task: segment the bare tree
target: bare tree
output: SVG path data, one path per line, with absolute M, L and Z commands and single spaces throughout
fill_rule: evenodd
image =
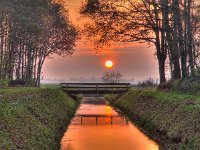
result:
M 101 79 L 103 79 L 101 80 L 105 83 L 118 83 L 124 80 L 121 78 L 123 77 L 121 73 L 118 71 L 108 71 L 106 72 L 105 72 Z

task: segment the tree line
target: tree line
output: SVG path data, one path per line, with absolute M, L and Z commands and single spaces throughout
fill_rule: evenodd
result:
M 11 81 L 22 82 L 19 84 L 24 84 L 30 86 L 40 86 L 41 73 L 44 62 L 47 58 L 51 57 L 52 54 L 64 55 L 72 53 L 75 42 L 77 36 L 77 32 L 75 27 L 70 23 L 67 17 L 67 13 L 62 2 L 59 3 L 52 0 L 0 0 L 0 67 L 0 81 L 3 82 L 7 81 Z
M 83 15 L 87 15 L 93 20 L 95 24 L 87 24 L 85 32 L 90 39 L 95 39 L 94 41 L 98 46 L 101 45 L 107 44 L 112 41 L 117 42 L 144 42 L 154 46 L 156 50 L 156 54 L 159 68 L 160 83 L 166 82 L 166 70 L 169 68 L 172 80 L 183 79 L 194 74 L 196 69 L 198 69 L 199 65 L 200 27 L 200 2 L 189 0 L 113 0 L 109 1 L 89 0 L 83 6 L 80 11 Z

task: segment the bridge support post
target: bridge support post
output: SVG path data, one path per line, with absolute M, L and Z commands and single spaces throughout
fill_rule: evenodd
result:
M 96 83 L 96 93 L 98 94 L 99 93 L 98 90 L 98 83 Z
M 98 117 L 96 115 L 96 126 L 98 123 Z
M 126 123 L 128 126 L 128 119 L 126 117 Z
M 83 117 L 81 117 L 81 126 L 83 122 Z
M 112 96 L 113 94 L 113 86 L 112 88 Z
M 129 83 L 127 83 L 126 87 L 126 91 L 128 91 L 129 87 Z
M 66 91 L 68 91 L 68 82 L 66 85 Z

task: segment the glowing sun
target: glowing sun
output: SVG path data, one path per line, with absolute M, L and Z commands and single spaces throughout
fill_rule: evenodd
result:
M 113 62 L 111 60 L 107 60 L 105 63 L 105 66 L 108 68 L 112 68 L 113 66 Z

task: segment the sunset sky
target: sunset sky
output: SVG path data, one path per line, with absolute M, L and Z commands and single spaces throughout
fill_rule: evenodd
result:
M 134 78 L 135 81 L 147 79 L 149 77 L 158 78 L 158 68 L 157 61 L 154 56 L 155 50 L 154 52 L 154 47 L 150 47 L 150 49 L 147 45 L 137 43 L 126 45 L 121 45 L 117 48 L 107 49 L 100 53 L 97 53 L 93 46 L 88 42 L 90 41 L 84 42 L 81 40 L 76 43 L 75 51 L 73 55 L 65 57 L 56 56 L 52 59 L 46 61 L 43 70 L 43 76 L 45 80 L 53 79 L 62 80 L 68 80 L 71 78 L 81 78 L 79 77 L 89 78 L 93 77 L 100 78 L 105 71 L 114 70 L 119 71 L 123 74 L 124 78 L 130 79 Z M 80 7 L 84 0 L 65 0 L 68 7 L 70 20 L 77 26 L 82 26 L 88 19 L 81 18 L 78 12 Z M 106 68 L 104 64 L 106 60 L 111 60 L 114 64 L 112 69 Z

